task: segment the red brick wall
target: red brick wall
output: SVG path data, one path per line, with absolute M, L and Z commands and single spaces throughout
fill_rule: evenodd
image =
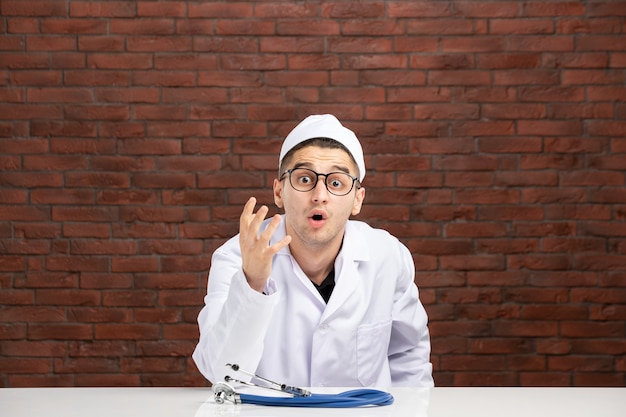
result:
M 368 166 L 366 207 L 360 217 L 401 237 L 414 253 L 421 295 L 430 316 L 436 384 L 441 385 L 626 385 L 626 22 L 626 2 L 620 1 L 239 1 L 152 1 L 0 0 L 0 386 L 139 385 L 204 385 L 189 356 L 197 340 L 196 315 L 201 307 L 212 250 L 238 230 L 237 219 L 243 203 L 251 194 L 269 204 L 281 138 L 306 114 L 334 112 L 363 139 Z

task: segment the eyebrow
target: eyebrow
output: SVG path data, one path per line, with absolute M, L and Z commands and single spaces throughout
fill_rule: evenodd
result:
M 333 171 L 330 172 L 341 172 L 345 173 L 350 174 L 350 170 L 346 167 L 345 166 L 333 165 L 332 168 Z M 313 170 L 313 165 L 310 163 L 306 162 L 302 162 L 294 165 L 293 169 L 300 168 L 305 168 Z

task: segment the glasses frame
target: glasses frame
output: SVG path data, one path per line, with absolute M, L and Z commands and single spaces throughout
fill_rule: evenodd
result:
M 281 182 L 288 175 L 290 185 L 295 191 L 302 192 L 308 192 L 313 190 L 317 186 L 320 176 L 325 176 L 324 184 L 328 192 L 333 195 L 338 196 L 344 196 L 349 194 L 354 188 L 355 182 L 359 182 L 359 179 L 346 172 L 336 171 L 328 173 L 319 173 L 311 169 L 303 167 L 297 167 L 286 170 L 282 173 L 280 177 Z M 327 180 L 329 176 L 335 174 L 342 174 L 348 176 L 352 181 L 351 185 L 349 189 L 346 193 L 342 194 L 338 194 L 330 189 L 328 185 Z M 296 170 L 305 170 L 310 172 L 315 175 L 315 180 L 309 190 L 300 190 L 293 185 L 292 180 L 292 173 Z M 357 189 L 360 188 L 360 182 L 357 186 Z

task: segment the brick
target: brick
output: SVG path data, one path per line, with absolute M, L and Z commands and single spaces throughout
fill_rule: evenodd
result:
M 580 118 L 584 119 L 588 118 L 595 119 L 605 119 L 612 118 L 614 114 L 612 106 L 607 103 L 601 103 L 597 104 L 585 104 L 577 106 L 566 104 L 555 104 L 550 106 L 546 116 L 556 119 L 575 118 Z
M 332 39 L 328 42 L 327 49 L 329 52 L 338 53 L 389 53 L 393 45 L 389 39 L 379 39 L 375 37 L 343 37 Z
M 609 61 L 608 55 L 604 53 L 590 52 L 584 53 L 554 53 L 544 54 L 543 61 L 544 66 L 552 68 L 603 68 L 607 66 Z
M 72 19 L 41 19 L 41 32 L 44 33 L 65 34 L 64 33 L 76 35 L 77 34 L 87 34 L 91 35 L 102 34 L 107 34 L 107 22 L 102 20 L 92 19 L 83 19 L 76 18 Z
M 109 87 L 114 86 L 125 86 L 129 85 L 130 81 L 129 73 L 127 71 L 103 70 L 70 70 L 65 72 L 64 79 L 66 85 L 87 86 L 96 86 L 101 85 Z
M 527 70 L 521 70 L 517 69 L 515 70 L 502 70 L 494 74 L 494 85 L 553 85 L 559 82 L 561 75 L 557 71 L 551 70 L 539 70 L 535 69 Z M 562 83 L 566 85 L 570 83 Z
M 455 374 L 454 385 L 461 386 L 474 386 L 478 387 L 485 386 L 517 386 L 517 380 L 515 374 L 511 372 L 504 373 L 495 371 L 491 373 L 487 372 L 459 372 Z
M 522 303 L 561 303 L 567 300 L 567 292 L 565 289 L 557 288 L 553 289 L 539 288 L 507 288 L 504 294 L 505 301 L 514 301 Z M 549 282 L 555 282 L 553 280 Z
M 602 205 L 586 205 L 582 206 L 560 206 L 548 207 L 546 211 L 546 219 L 570 219 L 603 220 L 609 221 L 611 218 L 609 207 Z
M 87 68 L 104 69 L 147 69 L 153 67 L 153 58 L 150 54 L 144 53 L 94 53 L 87 56 Z
M 141 139 L 134 139 L 135 135 L 131 133 L 132 136 L 122 142 L 119 146 L 119 154 L 124 155 L 181 155 L 181 145 L 180 140 L 174 139 L 144 139 L 143 134 Z M 130 132 L 135 132 L 136 127 L 133 125 L 128 128 L 133 130 Z
M 217 52 L 238 54 L 247 53 L 256 53 L 260 50 L 257 42 L 254 38 L 243 36 L 218 36 L 202 37 L 198 36 L 193 38 L 193 51 L 208 52 L 219 53 Z M 221 57 L 199 57 L 194 54 L 187 59 L 191 60 L 195 59 L 202 63 L 214 63 Z M 159 57 L 160 60 L 168 61 L 168 57 Z M 247 58 L 254 59 L 254 55 Z M 284 51 L 273 51 L 276 52 L 286 52 Z M 211 68 L 216 69 L 215 65 Z
M 124 51 L 124 38 L 121 36 L 86 36 L 78 38 L 78 51 Z
M 172 1 L 157 3 L 145 2 L 139 2 L 137 5 L 137 16 L 145 16 L 154 17 L 163 16 L 184 17 L 186 13 L 186 8 L 184 3 Z
M 140 380 L 140 376 L 135 374 L 77 374 L 74 378 L 74 386 L 81 387 L 105 387 L 118 386 L 122 387 L 127 386 L 131 387 L 138 386 Z
M 525 87 L 520 90 L 520 97 L 521 101 L 537 101 L 541 102 L 548 101 L 583 101 L 583 90 L 579 88 L 553 87 L 548 87 L 544 88 L 540 87 Z
M 493 334 L 497 336 L 510 336 L 541 337 L 548 337 L 556 335 L 558 332 L 558 321 L 547 321 L 515 320 L 508 320 L 494 323 L 494 327 Z
M 564 85 L 589 84 L 617 84 L 626 81 L 626 76 L 617 72 L 609 70 L 610 71 L 603 71 L 592 69 L 575 69 L 571 70 L 564 70 L 562 73 L 562 82 Z
M 133 223 L 127 224 L 116 224 L 112 225 L 112 235 L 119 238 L 171 238 L 175 237 L 175 229 L 173 225 L 160 223 Z M 148 220 L 147 216 L 144 220 Z
M 229 122 L 222 122 L 216 121 L 213 125 L 213 130 L 212 132 L 215 137 L 230 137 L 228 138 L 237 137 L 235 138 L 244 137 L 248 138 L 251 137 L 262 137 L 266 136 L 267 132 L 265 124 L 257 122 L 250 122 L 246 123 L 242 122 L 237 123 Z
M 429 36 L 403 36 L 395 38 L 394 42 L 394 53 L 428 53 L 439 52 L 439 41 L 435 37 Z M 415 62 L 415 59 L 411 59 L 411 62 Z M 453 52 L 462 52 L 460 51 L 450 51 Z M 449 52 L 448 50 L 443 52 Z
M 416 4 L 409 1 L 396 1 L 388 4 L 388 8 L 387 12 L 390 17 L 398 18 L 417 17 L 443 17 L 450 16 L 452 12 L 449 4 L 443 3 L 444 4 L 436 3 Z
M 462 84 L 467 86 L 474 85 L 491 85 L 491 75 L 486 71 L 464 70 L 459 70 L 457 71 L 432 71 L 430 72 L 427 84 L 430 85 L 457 85 Z
M 478 119 L 479 111 L 479 106 L 472 104 L 460 104 L 456 105 L 450 104 L 429 104 L 427 105 L 415 105 L 413 108 L 413 112 L 416 119 L 433 119 L 437 120 L 448 119 L 446 120 L 455 119 L 460 119 L 465 120 Z
M 134 88 L 118 89 L 113 88 L 109 89 L 94 89 L 94 97 L 96 101 L 106 103 L 156 103 L 158 100 L 158 94 L 154 89 L 146 88 Z
M 159 335 L 159 327 L 153 324 L 95 324 L 94 340 L 151 340 L 156 339 Z
M 582 39 L 577 44 L 577 49 L 583 51 L 615 51 L 622 52 L 626 43 L 626 37 L 615 35 L 589 35 Z
M 619 387 L 623 386 L 623 379 L 620 375 L 616 375 L 609 372 L 587 372 L 579 374 L 575 374 L 574 379 L 575 383 L 581 386 L 611 387 Z
M 104 258 L 90 257 L 80 257 L 74 256 L 70 257 L 66 256 L 50 256 L 47 260 L 47 268 L 51 271 L 73 271 L 96 272 L 103 272 L 108 270 L 109 266 L 108 260 Z
M 407 20 L 407 33 L 411 35 L 469 35 L 473 34 L 475 30 L 473 21 L 466 19 L 450 18 L 452 19 L 411 19 Z
M 484 240 L 478 240 L 476 244 L 477 248 L 482 253 L 496 254 L 503 253 L 507 254 L 518 253 L 528 253 L 537 252 L 539 245 L 535 240 L 527 239 L 517 239 L 513 240 L 497 239 L 486 239 Z
M 550 357 L 548 360 L 548 366 L 551 370 L 562 371 L 591 372 L 589 371 L 605 371 L 611 368 L 610 362 L 613 360 L 610 358 L 600 358 L 580 357 L 570 356 L 568 357 Z
M 524 190 L 522 196 L 523 201 L 529 203 L 541 203 L 545 204 L 564 203 L 578 203 L 584 201 L 586 197 L 583 190 L 564 190 L 556 191 L 552 189 L 538 190 L 534 189 L 530 190 Z M 587 207 L 582 208 L 569 206 L 556 208 L 551 206 L 546 209 L 546 217 L 558 219 L 567 218 L 586 218 L 587 213 L 602 213 L 595 206 Z
M 184 212 L 181 208 L 173 207 L 166 207 L 162 208 L 156 207 L 127 207 L 120 210 L 120 219 L 128 222 L 132 221 L 159 222 L 179 222 L 183 221 L 183 216 Z
M 86 307 L 80 306 L 82 307 L 72 307 L 68 309 L 68 318 L 74 321 L 85 323 L 118 322 L 127 322 L 131 321 L 131 313 L 130 309 L 116 308 Z
M 499 224 L 482 222 L 473 224 L 471 223 L 466 224 L 462 223 L 454 224 L 450 224 L 446 226 L 446 235 L 452 237 L 467 237 L 504 236 L 507 230 Z
M 51 365 L 49 359 L 34 359 L 22 358 L 18 361 L 12 361 L 11 359 L 0 359 L 0 371 L 6 374 L 10 373 L 15 374 L 43 374 L 51 372 Z
M 193 324 L 179 325 L 175 326 L 171 325 L 164 325 L 164 340 L 197 340 L 199 336 L 198 327 L 195 323 Z
M 502 122 L 466 121 L 468 122 L 457 122 L 453 124 L 452 129 L 453 135 L 470 136 L 503 136 L 510 135 L 512 132 L 514 127 L 513 123 L 508 121 Z
M 143 359 L 131 358 L 123 358 L 120 364 L 121 371 L 125 373 L 147 372 L 168 373 L 181 372 L 184 368 L 184 361 L 180 358 L 147 358 Z
M 174 20 L 167 18 L 138 18 L 134 19 L 114 19 L 110 20 L 109 29 L 109 33 L 115 34 L 136 35 L 164 35 L 173 34 L 175 30 Z
M 212 103 L 225 103 L 228 101 L 226 89 L 220 88 L 187 88 L 184 87 L 180 88 L 166 88 L 162 89 L 162 103 L 197 103 L 201 104 Z
M 71 106 L 66 106 L 66 118 L 73 120 L 101 120 L 118 121 L 129 120 L 130 116 L 130 111 L 128 106 L 118 105 L 73 105 Z
M 213 18 L 247 18 L 252 17 L 252 11 L 253 13 L 252 5 L 243 3 L 237 4 L 204 3 L 191 3 L 189 6 L 188 14 L 190 18 L 212 17 Z
M 341 28 L 342 34 L 347 35 L 400 35 L 405 33 L 403 22 L 399 20 L 375 20 L 369 19 L 365 20 L 359 19 L 354 20 L 347 20 L 342 22 Z
M 146 322 L 150 323 L 154 322 L 163 323 L 178 323 L 180 320 L 180 315 L 178 311 L 174 309 L 164 309 L 147 308 L 143 309 L 135 309 L 135 320 L 138 322 Z
M 156 295 L 153 291 L 138 291 L 140 290 L 124 291 L 119 290 L 117 291 L 108 291 L 102 295 L 102 306 L 113 307 L 150 307 L 155 305 Z
M 0 10 L 4 16 L 65 16 L 65 11 L 66 5 L 61 2 L 38 1 L 36 0 L 25 2 L 17 0 L 4 0 Z
M 517 130 L 520 134 L 525 135 L 569 136 L 579 136 L 582 132 L 582 128 L 581 124 L 577 122 L 563 121 L 524 120 L 518 122 Z
M 513 34 L 517 35 L 524 34 L 552 34 L 555 30 L 554 22 L 550 19 L 517 19 L 513 18 L 511 19 L 490 19 L 489 24 L 489 33 L 494 34 Z
M 575 47 L 574 42 L 574 38 L 570 36 L 562 36 L 556 37 L 549 35 L 527 35 L 529 36 L 512 37 L 507 47 L 508 50 L 515 52 L 523 51 L 526 52 L 565 52 L 565 53 L 573 51 Z
M 48 339 L 51 340 L 89 340 L 93 338 L 93 330 L 91 325 L 85 324 L 61 323 L 57 324 L 51 323 L 46 323 L 45 325 L 35 324 L 29 325 L 28 334 L 29 339 L 36 340 Z
M 174 355 L 179 356 L 189 356 L 195 347 L 195 343 L 188 341 L 172 341 L 161 340 L 157 341 L 139 341 L 136 345 L 138 354 L 154 357 L 165 356 L 170 356 Z
M 590 134 L 596 136 L 619 136 L 624 134 L 626 127 L 626 122 L 622 121 L 590 121 L 587 128 Z
M 625 349 L 624 342 L 619 340 L 610 340 L 604 339 L 589 341 L 577 339 L 573 341 L 572 346 L 573 351 L 578 354 L 610 354 L 619 355 L 624 353 Z
M 276 25 L 273 21 L 253 20 L 236 20 L 220 19 L 215 26 L 215 33 L 219 36 L 241 35 L 250 36 L 265 36 L 274 34 Z
M 569 373 L 557 372 L 529 372 L 520 374 L 521 386 L 551 387 L 549 386 L 558 387 L 567 386 L 572 383 L 572 379 Z
M 541 65 L 541 56 L 536 53 L 490 53 L 488 54 L 482 54 L 477 57 L 476 62 L 478 68 L 495 69 L 511 69 L 536 68 Z
M 162 122 L 160 123 L 150 123 L 147 129 L 147 134 L 152 137 L 165 137 L 169 138 L 176 137 L 184 137 L 188 136 L 203 137 L 209 136 L 210 131 L 210 127 L 207 123 L 201 122 L 185 122 L 181 123 L 177 122 Z
M 362 54 L 358 55 L 350 55 L 346 56 L 342 63 L 342 67 L 347 69 L 360 70 L 383 69 L 403 69 L 407 67 L 407 59 L 403 56 L 391 55 L 393 56 L 377 55 L 371 55 Z
M 284 56 L 276 54 L 272 55 L 256 56 L 252 55 L 232 54 L 230 55 L 222 55 L 220 59 L 220 64 L 224 69 L 231 70 L 243 69 L 248 70 L 275 70 L 284 69 L 286 66 L 286 60 Z

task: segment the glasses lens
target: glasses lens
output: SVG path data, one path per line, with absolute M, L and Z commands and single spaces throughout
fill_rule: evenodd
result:
M 326 184 L 327 188 L 332 194 L 339 195 L 344 195 L 350 192 L 353 184 L 353 180 L 351 176 L 345 173 L 330 173 L 326 178 Z
M 296 190 L 301 191 L 308 191 L 312 190 L 315 186 L 317 182 L 317 176 L 315 172 L 308 169 L 302 168 L 298 168 L 292 170 L 290 174 L 290 180 L 291 184 Z
M 338 172 L 327 174 L 318 174 L 311 170 L 304 168 L 295 168 L 290 173 L 290 182 L 293 188 L 299 191 L 305 192 L 314 189 L 317 183 L 318 177 L 320 175 L 325 177 L 325 185 L 330 193 L 339 196 L 345 195 L 349 193 L 353 187 L 354 179 L 349 174 Z

